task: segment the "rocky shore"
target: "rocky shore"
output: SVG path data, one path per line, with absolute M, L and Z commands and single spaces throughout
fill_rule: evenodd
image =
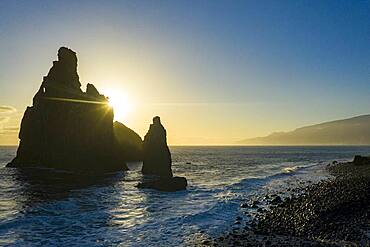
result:
M 232 230 L 216 238 L 203 240 L 200 245 L 217 246 L 370 246 L 370 158 L 356 157 L 353 162 L 343 163 L 334 162 L 326 167 L 331 174 L 333 178 L 309 185 L 284 199 L 278 196 L 270 197 L 267 209 L 258 208 L 257 215 L 248 222 L 243 222 L 244 217 L 238 217 Z M 242 207 L 258 207 L 256 203 L 240 205 Z

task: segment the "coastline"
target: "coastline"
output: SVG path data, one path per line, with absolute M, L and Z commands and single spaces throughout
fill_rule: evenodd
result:
M 355 154 L 367 155 L 369 148 L 326 149 L 318 148 L 282 148 L 272 155 L 274 149 L 268 148 L 261 149 L 247 148 L 222 149 L 214 148 L 203 149 L 185 148 L 174 148 L 174 166 L 177 174 L 181 174 L 191 178 L 191 186 L 188 191 L 172 194 L 137 190 L 135 185 L 141 178 L 141 164 L 135 164 L 129 172 L 98 181 L 87 186 L 80 186 L 80 182 L 75 183 L 70 180 L 62 188 L 57 181 L 64 181 L 56 178 L 56 183 L 42 183 L 38 187 L 38 180 L 33 179 L 31 187 L 23 188 L 23 176 L 19 177 L 17 169 L 3 169 L 2 181 L 10 181 L 2 191 L 9 200 L 9 210 L 4 210 L 3 217 L 13 222 L 10 226 L 2 229 L 0 241 L 11 241 L 8 243 L 21 244 L 61 241 L 66 245 L 70 243 L 95 243 L 97 237 L 104 237 L 106 245 L 114 245 L 121 243 L 128 245 L 136 245 L 138 240 L 135 236 L 141 236 L 140 243 L 147 246 L 169 245 L 190 246 L 220 235 L 230 229 L 244 228 L 243 221 L 249 218 L 247 212 L 252 216 L 269 207 L 268 203 L 278 194 L 282 200 L 287 196 L 300 194 L 305 185 L 314 184 L 329 177 L 326 167 L 328 163 L 334 160 L 341 162 L 350 161 Z M 77 188 L 56 200 L 47 199 L 39 206 L 34 204 L 35 193 L 49 197 L 58 196 L 60 189 L 69 191 L 70 186 Z M 64 234 L 62 229 L 77 224 L 81 226 L 84 232 L 89 232 L 88 236 L 78 239 L 81 231 L 71 234 Z M 19 217 L 8 218 L 7 214 L 13 214 L 17 208 L 23 208 L 22 202 L 27 198 L 26 215 Z M 85 222 L 96 223 L 95 219 L 109 219 L 109 226 L 103 221 L 98 227 L 108 234 L 101 236 L 98 229 Z M 48 230 L 48 238 L 36 239 L 38 231 L 33 230 L 40 223 L 45 225 L 40 231 Z M 15 150 L 11 149 L 4 149 L 0 160 L 6 161 L 11 158 Z M 62 227 L 53 224 L 56 212 L 62 220 Z M 86 215 L 84 208 L 79 208 L 80 202 L 88 202 L 89 209 Z M 249 209 L 250 204 L 259 200 L 257 207 Z M 27 235 L 27 239 L 16 239 L 19 234 Z M 263 244 L 264 234 L 257 236 Z M 83 215 L 83 217 L 69 217 L 69 215 Z M 286 241 L 292 241 L 293 237 L 286 237 Z M 123 239 L 122 228 L 126 232 Z M 16 197 L 17 204 L 12 203 Z M 298 244 L 301 238 L 296 237 Z M 264 199 L 268 195 L 270 199 Z M 242 215 L 242 219 L 236 218 Z
M 370 240 L 369 236 L 370 224 L 370 163 L 359 165 L 352 162 L 339 163 L 335 161 L 325 167 L 333 177 L 313 184 L 305 184 L 300 191 L 296 191 L 282 200 L 279 196 L 273 195 L 267 198 L 268 204 L 267 209 L 258 208 L 256 216 L 250 222 L 245 222 L 243 216 L 238 216 L 231 230 L 215 238 L 203 240 L 200 245 L 207 246 L 323 246 L 370 246 Z M 258 207 L 258 205 L 245 204 L 240 207 Z

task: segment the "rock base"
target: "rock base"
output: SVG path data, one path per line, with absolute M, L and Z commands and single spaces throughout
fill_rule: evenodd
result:
M 353 161 L 353 164 L 356 165 L 366 165 L 370 164 L 370 157 L 363 156 L 357 155 L 356 155 Z

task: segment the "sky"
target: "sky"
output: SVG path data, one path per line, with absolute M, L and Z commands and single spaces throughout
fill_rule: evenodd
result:
M 169 143 L 173 145 L 232 144 L 243 139 L 266 135 L 276 131 L 288 131 L 302 126 L 370 113 L 370 1 L 315 0 L 255 1 L 189 1 L 31 1 L 1 0 L 0 5 L 0 145 L 19 143 L 17 136 L 21 119 L 25 109 L 32 104 L 32 98 L 54 61 L 59 47 L 66 46 L 77 52 L 78 60 L 78 71 L 84 91 L 87 83 L 92 83 L 104 94 L 115 94 L 116 120 L 121 121 L 144 137 L 153 116 L 159 115 L 167 131 Z

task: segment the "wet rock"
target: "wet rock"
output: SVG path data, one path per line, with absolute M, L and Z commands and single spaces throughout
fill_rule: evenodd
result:
M 253 201 L 251 207 L 252 208 L 258 208 L 259 201 L 255 200 L 257 201 Z
M 210 240 L 205 240 L 201 243 L 204 245 L 210 245 L 211 244 Z
M 366 165 L 370 164 L 370 157 L 360 156 L 361 155 L 357 155 L 354 157 L 353 164 L 356 165 Z
M 271 204 L 276 205 L 282 203 L 282 200 L 280 196 L 276 196 L 276 198 L 275 196 L 271 202 Z
M 88 84 L 86 92 L 82 92 L 77 69 L 77 57 L 75 52 L 62 46 L 58 51 L 58 61 L 54 61 L 49 73 L 44 78 L 38 91 L 33 98 L 33 106 L 27 108 L 22 119 L 19 136 L 20 142 L 16 157 L 7 165 L 11 167 L 39 167 L 78 171 L 93 172 L 127 170 L 124 160 L 124 153 L 118 152 L 113 133 L 113 109 L 108 106 L 107 98 L 99 93 L 92 84 Z
M 160 117 L 157 116 L 153 118 L 153 124 L 151 124 L 149 129 L 147 133 L 144 138 L 143 147 L 143 163 L 142 172 L 143 174 L 156 175 L 163 177 L 172 177 L 171 160 L 171 154 L 168 147 L 166 137 L 166 131 L 162 124 L 161 125 Z

